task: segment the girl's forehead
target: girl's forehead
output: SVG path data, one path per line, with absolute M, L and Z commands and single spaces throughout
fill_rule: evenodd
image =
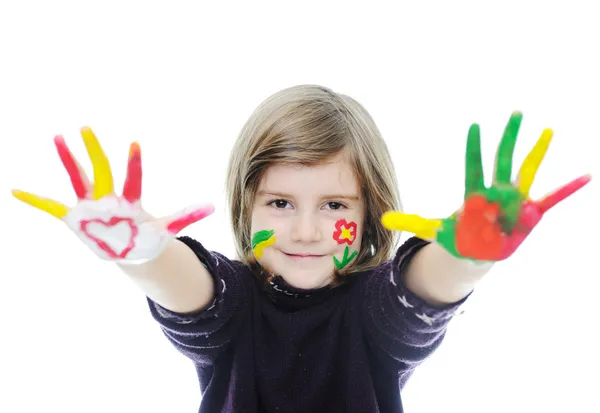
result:
M 335 194 L 350 196 L 358 196 L 358 182 L 351 166 L 345 159 L 335 159 L 319 164 L 310 166 L 297 164 L 276 164 L 269 167 L 264 173 L 259 186 L 259 191 L 264 192 L 274 192 L 322 194 L 322 195 Z

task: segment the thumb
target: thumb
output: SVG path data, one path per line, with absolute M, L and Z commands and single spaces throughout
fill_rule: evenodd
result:
M 437 232 L 442 226 L 442 221 L 438 219 L 429 219 L 413 214 L 406 214 L 402 212 L 394 211 L 387 211 L 381 218 L 381 222 L 386 229 L 398 231 L 406 231 L 414 234 L 418 237 L 425 240 L 435 240 L 437 236 Z
M 169 216 L 158 219 L 154 219 L 168 230 L 171 234 L 175 235 L 190 225 L 203 219 L 213 213 L 215 209 L 212 204 L 194 204 Z

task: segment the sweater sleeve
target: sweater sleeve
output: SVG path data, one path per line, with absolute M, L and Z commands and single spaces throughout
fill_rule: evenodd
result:
M 460 307 L 469 297 L 466 297 L 459 302 L 439 307 L 432 306 L 410 291 L 404 284 L 404 275 L 411 260 L 419 250 L 429 243 L 414 236 L 404 243 L 398 250 L 394 259 L 370 274 L 364 286 L 364 305 L 362 313 L 369 342 L 385 366 L 391 366 L 401 376 L 408 377 L 412 371 L 438 348 L 444 338 L 449 321 L 456 315 Z
M 249 272 L 242 263 L 230 260 L 220 254 L 208 251 L 197 241 L 189 237 L 178 237 L 178 240 L 186 244 L 196 255 L 212 276 L 215 284 L 215 296 L 213 301 L 204 309 L 192 314 L 179 314 L 166 309 L 147 297 L 148 302 L 152 316 L 159 324 L 163 332 L 172 344 L 183 354 L 199 364 L 211 364 L 215 358 L 234 338 L 243 320 L 244 314 L 248 314 L 249 299 L 250 295 L 247 284 Z

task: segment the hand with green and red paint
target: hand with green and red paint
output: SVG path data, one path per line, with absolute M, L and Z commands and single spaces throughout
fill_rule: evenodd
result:
M 211 214 L 214 210 L 213 205 L 197 205 L 189 207 L 169 217 L 161 219 L 155 219 L 143 209 L 141 204 L 142 178 L 141 149 L 138 143 L 131 143 L 127 172 L 122 197 L 115 194 L 112 174 L 109 162 L 96 137 L 90 128 L 81 128 L 81 134 L 94 169 L 94 182 L 93 186 L 60 135 L 55 138 L 55 144 L 60 158 L 69 176 L 78 200 L 77 204 L 71 208 L 59 202 L 15 189 L 12 194 L 18 199 L 61 220 L 93 251 L 102 259 L 122 263 L 142 263 L 154 259 L 165 249 L 167 245 L 181 230 Z
M 506 127 L 496 155 L 495 175 L 493 185 L 485 187 L 481 154 L 479 125 L 473 124 L 469 130 L 467 142 L 464 204 L 456 213 L 445 219 L 426 219 L 419 216 L 392 211 L 383 215 L 382 222 L 387 229 L 410 232 L 423 239 L 434 240 L 456 257 L 480 261 L 494 262 L 504 260 L 512 255 L 540 221 L 545 213 L 588 183 L 591 178 L 588 174 L 576 179 L 538 200 L 530 200 L 529 191 L 539 167 L 548 148 L 553 134 L 550 129 L 544 130 L 538 141 L 524 161 L 515 182 L 511 182 L 513 163 L 513 153 L 522 119 L 521 113 L 513 113 Z

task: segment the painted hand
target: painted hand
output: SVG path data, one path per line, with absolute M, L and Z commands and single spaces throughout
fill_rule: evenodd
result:
M 141 203 L 142 175 L 141 153 L 139 144 L 133 142 L 130 147 L 127 173 L 122 197 L 115 195 L 112 174 L 109 162 L 92 130 L 88 128 L 81 128 L 81 134 L 93 166 L 95 182 L 92 186 L 82 169 L 71 153 L 62 137 L 58 135 L 54 140 L 59 156 L 69 175 L 78 200 L 77 204 L 72 209 L 56 201 L 18 190 L 13 190 L 13 194 L 16 198 L 61 220 L 89 247 L 102 259 L 124 263 L 142 263 L 156 258 L 179 231 L 211 214 L 214 210 L 213 205 L 199 205 L 190 207 L 167 218 L 155 219 L 143 210 Z
M 426 219 L 416 215 L 411 215 L 392 211 L 383 215 L 382 222 L 385 227 L 392 230 L 408 231 L 423 239 L 434 240 L 455 256 L 480 261 L 499 261 L 510 257 L 526 238 L 548 210 L 581 188 L 591 180 L 589 174 L 578 178 L 536 201 L 530 199 L 529 192 L 535 176 L 549 146 L 553 133 L 550 129 L 544 130 L 538 141 L 522 164 L 515 183 L 511 182 L 513 153 L 522 118 L 521 113 L 513 113 L 507 125 L 496 155 L 495 175 L 494 182 L 489 188 L 485 188 L 481 155 L 479 126 L 475 123 L 471 127 L 468 134 L 466 156 L 466 185 L 463 207 L 447 219 Z

